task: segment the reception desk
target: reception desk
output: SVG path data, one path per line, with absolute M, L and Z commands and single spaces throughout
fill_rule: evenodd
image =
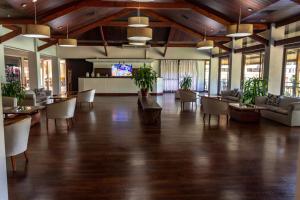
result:
M 136 94 L 140 90 L 139 89 L 131 78 L 119 77 L 101 77 L 97 78 L 79 78 L 79 84 L 78 82 L 79 90 L 80 91 L 88 90 L 90 89 L 94 89 L 96 90 L 96 94 L 111 95 L 132 95 Z M 156 83 L 154 84 L 153 91 L 150 93 L 154 94 L 159 95 L 163 93 L 163 80 L 162 78 L 158 78 Z

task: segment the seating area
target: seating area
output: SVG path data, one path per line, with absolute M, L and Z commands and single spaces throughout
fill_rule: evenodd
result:
M 253 0 L 249 1 L 221 0 L 62 0 L 23 0 L 0 0 L 0 104 L 2 121 L 0 125 L 0 200 L 176 200 L 300 200 L 300 4 L 299 0 Z

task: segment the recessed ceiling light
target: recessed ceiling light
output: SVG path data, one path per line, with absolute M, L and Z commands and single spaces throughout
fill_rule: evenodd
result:
M 12 16 L 9 14 L 6 16 L 9 18 Z
M 27 7 L 27 4 L 26 3 L 22 3 L 21 6 L 23 8 Z
M 254 11 L 253 10 L 253 9 L 249 7 L 248 10 L 250 12 Z

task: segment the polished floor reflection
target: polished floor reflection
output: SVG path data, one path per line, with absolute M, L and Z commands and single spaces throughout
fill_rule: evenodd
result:
M 260 200 L 294 200 L 295 192 L 297 153 L 300 133 L 300 128 L 291 128 L 263 119 L 260 124 L 241 124 L 231 121 L 228 126 L 223 118 L 218 127 L 216 118 L 212 119 L 211 126 L 204 125 L 200 110 L 180 112 L 180 102 L 175 103 L 173 94 L 168 94 L 163 97 L 158 97 L 158 101 L 163 107 L 161 127 L 145 127 L 140 124 L 137 108 L 137 97 L 97 97 L 94 109 L 83 108 L 77 112 L 74 126 L 67 134 L 67 128 L 64 122 L 58 122 L 56 130 L 52 121 L 49 127 L 49 135 L 47 136 L 44 122 L 31 130 L 28 153 L 30 160 L 26 167 L 22 157 L 17 159 L 17 172 L 13 174 L 8 164 L 8 170 L 9 192 L 10 200 L 51 200 L 58 199 L 69 200 L 109 199 L 118 200 L 187 200 L 191 199 L 216 200 Z

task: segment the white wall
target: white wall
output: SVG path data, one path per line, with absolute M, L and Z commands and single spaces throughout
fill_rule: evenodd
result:
M 147 50 L 147 55 L 145 58 L 145 50 L 137 48 L 137 49 L 130 48 L 130 49 L 126 48 L 116 47 L 108 47 L 108 57 L 104 56 L 103 51 L 103 47 L 97 46 L 89 46 L 91 47 L 84 46 L 80 46 L 75 48 L 68 48 L 58 47 L 58 57 L 65 59 L 70 58 L 83 58 L 81 59 L 90 58 L 135 58 L 166 59 L 210 59 L 209 53 L 205 52 L 199 51 L 195 48 L 170 47 L 168 48 L 168 52 L 166 57 L 161 56 L 163 51 L 164 51 L 164 47 L 153 47 Z
M 212 95 L 216 95 L 218 92 L 218 76 L 219 62 L 219 58 L 215 57 L 217 58 L 211 58 L 210 76 L 209 87 L 209 94 Z

